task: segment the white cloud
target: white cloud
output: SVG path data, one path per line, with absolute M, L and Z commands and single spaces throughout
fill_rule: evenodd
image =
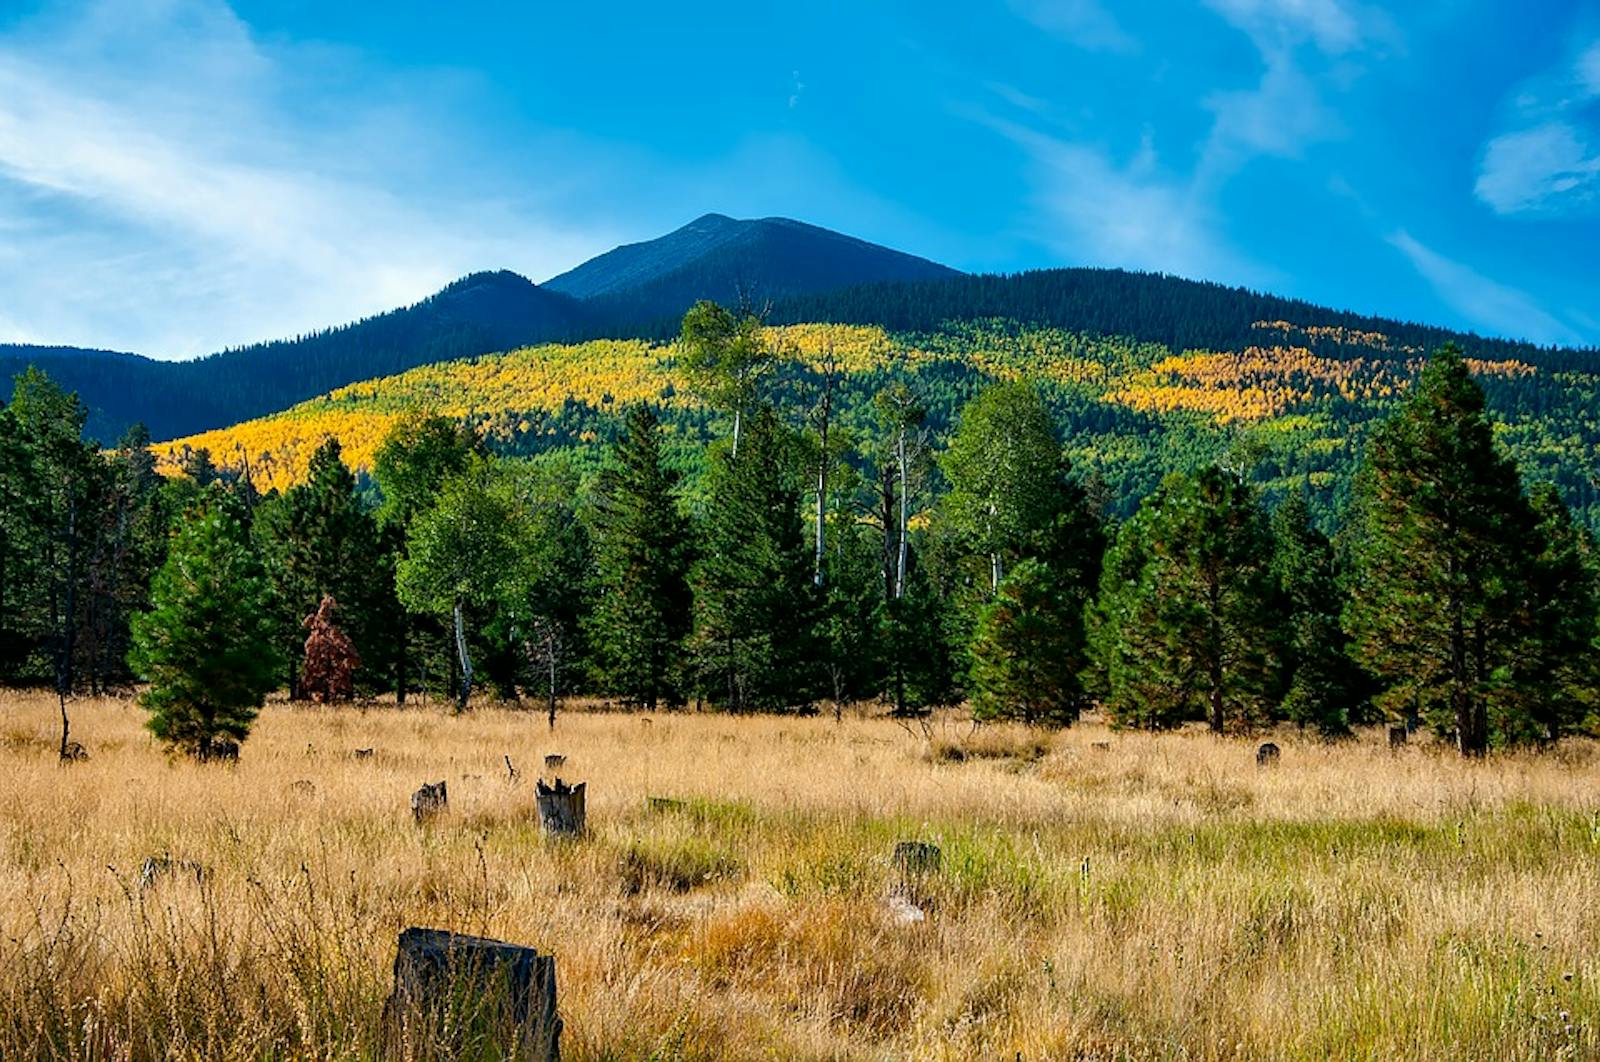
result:
M 1540 306 L 1526 293 L 1486 277 L 1465 264 L 1447 257 L 1422 244 L 1402 228 L 1387 237 L 1389 243 L 1402 253 L 1445 303 L 1475 325 L 1493 334 L 1525 339 L 1542 344 L 1581 345 L 1585 340 L 1576 330 Z
M 1581 57 L 1578 64 L 1579 81 L 1590 96 L 1600 96 L 1600 41 L 1596 41 Z
M 1311 41 L 1327 54 L 1336 55 L 1355 50 L 1387 23 L 1380 14 L 1337 0 L 1205 0 L 1208 6 L 1251 36 L 1263 50 Z
M 1138 42 L 1124 30 L 1100 0 L 1009 0 L 1012 10 L 1019 16 L 1041 29 L 1083 48 L 1091 50 L 1127 53 L 1139 50 Z
M 1067 259 L 1089 265 L 1140 269 L 1236 283 L 1259 283 L 1261 272 L 1235 255 L 1216 230 L 1213 212 L 1186 184 L 1161 174 L 1155 150 L 1147 137 L 1134 157 L 1121 165 L 1097 147 L 1055 139 L 1014 123 L 985 118 L 990 126 L 1024 149 L 1030 158 L 1035 200 L 1042 218 L 1033 235 Z
M 1214 115 L 1211 149 L 1218 152 L 1237 152 L 1289 158 L 1299 157 L 1306 145 L 1338 135 L 1342 127 L 1337 115 L 1324 105 L 1314 83 L 1295 65 L 1288 53 L 1277 51 L 1265 56 L 1266 67 L 1257 89 L 1214 93 L 1204 102 Z
M 1536 76 L 1516 90 L 1507 105 L 1506 128 L 1489 139 L 1482 150 L 1473 189 L 1477 198 L 1500 215 L 1564 215 L 1591 211 L 1600 201 L 1600 122 L 1596 121 L 1594 101 L 1600 98 L 1600 42 L 1595 42 L 1555 69 Z
M 1532 128 L 1503 134 L 1487 143 L 1474 189 L 1478 198 L 1500 214 L 1528 213 L 1553 208 L 1568 209 L 1600 193 L 1600 151 L 1596 151 L 1573 125 L 1560 121 L 1550 121 Z
M 504 266 L 544 276 L 606 245 L 603 237 L 541 222 L 462 173 L 426 161 L 469 154 L 428 115 L 382 96 L 314 94 L 321 120 L 308 119 L 295 90 L 321 77 L 329 56 L 265 48 L 219 0 L 163 0 L 139 6 L 101 0 L 68 20 L 0 36 L 0 230 L 11 226 L 11 255 L 0 258 L 0 339 L 26 337 L 178 356 L 319 328 L 417 299 L 467 271 Z

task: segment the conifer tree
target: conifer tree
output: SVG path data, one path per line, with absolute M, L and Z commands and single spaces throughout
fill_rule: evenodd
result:
M 1087 701 L 1078 674 L 1085 664 L 1080 605 L 1073 596 L 1063 590 L 1056 575 L 1043 564 L 1030 558 L 1019 563 L 1006 577 L 997 596 L 983 609 L 972 645 L 972 706 L 975 720 L 1014 719 L 1031 724 L 1069 725 L 1079 717 Z
M 219 738 L 243 741 L 281 666 L 270 613 L 270 585 L 238 514 L 236 504 L 214 489 L 202 507 L 185 516 L 151 589 L 151 609 L 134 617 L 131 665 L 150 685 L 139 701 L 150 714 L 147 726 L 158 738 L 205 761 Z
M 1309 507 L 1303 492 L 1291 493 L 1274 514 L 1272 572 L 1277 584 L 1284 621 L 1280 646 L 1285 691 L 1281 706 L 1282 715 L 1298 725 L 1313 727 L 1327 737 L 1348 733 L 1352 709 L 1360 696 L 1354 677 L 1354 668 L 1345 653 L 1341 625 L 1342 600 L 1334 569 L 1333 549 L 1328 539 L 1311 524 Z
M 1600 650 L 1595 641 L 1600 632 L 1600 577 L 1593 535 L 1573 521 L 1571 513 L 1554 486 L 1543 482 L 1530 490 L 1528 500 L 1536 523 L 1530 548 L 1527 608 L 1532 629 L 1515 666 L 1517 696 L 1490 723 L 1511 742 L 1550 741 L 1578 730 L 1592 729 L 1600 719 Z
M 355 674 L 360 665 L 360 658 L 354 644 L 337 622 L 338 604 L 331 595 L 325 595 L 315 612 L 305 618 L 302 625 L 309 631 L 305 640 L 301 680 L 304 693 L 316 703 L 333 703 L 350 700 L 354 694 Z
M 799 475 L 792 437 L 783 429 L 771 407 L 763 406 L 749 419 L 745 443 L 736 459 L 729 447 L 712 453 L 703 536 L 703 552 L 694 573 L 697 658 L 703 690 L 732 710 L 782 708 L 804 703 L 815 694 L 819 663 L 812 625 L 816 602 L 800 517 Z
M 1093 642 L 1106 693 L 1108 710 L 1119 725 L 1153 729 L 1175 726 L 1190 718 L 1205 718 L 1213 732 L 1249 727 L 1266 719 L 1274 664 L 1270 537 L 1252 491 L 1237 475 L 1212 466 L 1191 475 L 1171 474 L 1123 528 L 1106 559 L 1095 613 Z
M 678 507 L 678 476 L 664 463 L 657 416 L 642 404 L 629 411 L 625 431 L 613 448 L 611 464 L 600 472 L 594 489 L 592 515 L 598 590 L 587 626 L 594 647 L 597 677 L 603 689 L 646 709 L 683 703 L 685 641 L 690 629 L 692 602 L 688 579 L 691 560 L 689 524 Z
M 339 601 L 342 624 L 361 657 L 376 663 L 392 658 L 392 652 L 385 652 L 393 635 L 394 594 L 379 577 L 383 568 L 376 522 L 359 497 L 355 476 L 345 464 L 338 439 L 328 438 L 313 453 L 306 480 L 265 506 L 256 524 L 257 535 L 272 560 L 271 572 L 275 585 L 283 654 L 290 662 L 289 686 L 292 698 L 304 695 L 298 669 L 303 656 L 303 622 L 327 595 Z
M 1382 683 L 1379 705 L 1397 716 L 1421 713 L 1439 734 L 1453 733 L 1462 755 L 1481 755 L 1494 739 L 1514 739 L 1520 730 L 1515 671 L 1532 620 L 1526 606 L 1528 545 L 1533 539 L 1533 522 L 1514 464 L 1496 447 L 1481 388 L 1472 379 L 1458 348 L 1448 344 L 1430 359 L 1414 391 L 1400 410 L 1371 436 L 1358 486 L 1361 527 L 1354 529 L 1352 595 L 1344 617 L 1357 659 Z

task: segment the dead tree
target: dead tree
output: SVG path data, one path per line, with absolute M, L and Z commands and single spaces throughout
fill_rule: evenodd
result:
M 411 796 L 410 805 L 414 820 L 419 825 L 427 822 L 445 810 L 448 804 L 446 780 L 431 784 L 425 784 Z
M 324 595 L 316 611 L 301 621 L 309 633 L 304 645 L 304 657 L 300 678 L 300 690 L 317 703 L 331 703 L 351 700 L 354 695 L 354 676 L 360 665 L 360 658 L 350 638 L 337 624 L 336 617 L 339 607 L 332 595 Z

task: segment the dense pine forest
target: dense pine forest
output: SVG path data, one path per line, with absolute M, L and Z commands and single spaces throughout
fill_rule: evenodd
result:
M 51 685 L 66 697 L 144 679 L 157 735 L 203 755 L 214 740 L 241 738 L 269 689 L 321 700 L 382 694 L 534 699 L 554 716 L 561 698 L 581 693 L 628 705 L 796 713 L 875 699 L 902 717 L 964 702 L 976 717 L 1065 726 L 1096 705 L 1118 726 L 1161 731 L 1196 719 L 1225 734 L 1286 720 L 1332 737 L 1378 721 L 1431 729 L 1469 754 L 1600 728 L 1597 571 L 1592 534 L 1537 462 L 1519 461 L 1497 407 L 1548 398 L 1529 374 L 1446 344 L 1424 357 L 1397 337 L 1360 337 L 1364 359 L 1385 348 L 1420 370 L 1393 387 L 1346 456 L 1353 470 L 1336 493 L 1307 468 L 1283 468 L 1265 491 L 1237 437 L 1216 453 L 1152 449 L 1147 462 L 1183 453 L 1190 459 L 1113 484 L 1084 452 L 1117 446 L 1118 425 L 1074 421 L 1072 377 L 1005 370 L 958 377 L 932 335 L 914 366 L 894 358 L 850 366 L 846 333 L 814 330 L 812 356 L 793 357 L 756 316 L 701 302 L 683 318 L 669 365 L 688 406 L 661 399 L 658 378 L 617 394 L 574 435 L 585 447 L 496 447 L 486 423 L 398 407 L 358 475 L 335 438 L 323 438 L 296 479 L 279 489 L 195 446 L 168 455 L 167 477 L 138 429 L 109 451 L 84 441 L 84 403 L 36 370 L 20 376 L 0 419 L 0 674 L 11 685 Z M 1352 339 L 1335 324 L 1304 340 L 1327 363 Z M 1094 404 L 1096 417 L 1154 417 L 1133 401 Z M 1273 401 L 1224 379 L 1214 390 L 1232 402 Z M 1252 335 L 1296 326 L 1252 323 Z

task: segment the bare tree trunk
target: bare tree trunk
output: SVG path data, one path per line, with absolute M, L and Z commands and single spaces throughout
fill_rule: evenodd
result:
M 734 411 L 734 421 L 732 439 L 732 448 L 731 455 L 732 459 L 737 460 L 739 443 L 740 439 L 742 422 L 742 410 L 737 408 Z
M 906 438 L 905 428 L 901 426 L 897 438 L 897 459 L 899 467 L 900 488 L 896 572 L 894 595 L 896 599 L 902 598 L 905 584 L 908 552 L 908 515 L 910 486 L 909 471 L 907 467 Z
M 462 603 L 457 597 L 453 611 L 454 635 L 461 668 L 461 679 L 457 703 L 457 711 L 464 711 L 468 705 L 473 681 L 473 673 L 465 636 Z

